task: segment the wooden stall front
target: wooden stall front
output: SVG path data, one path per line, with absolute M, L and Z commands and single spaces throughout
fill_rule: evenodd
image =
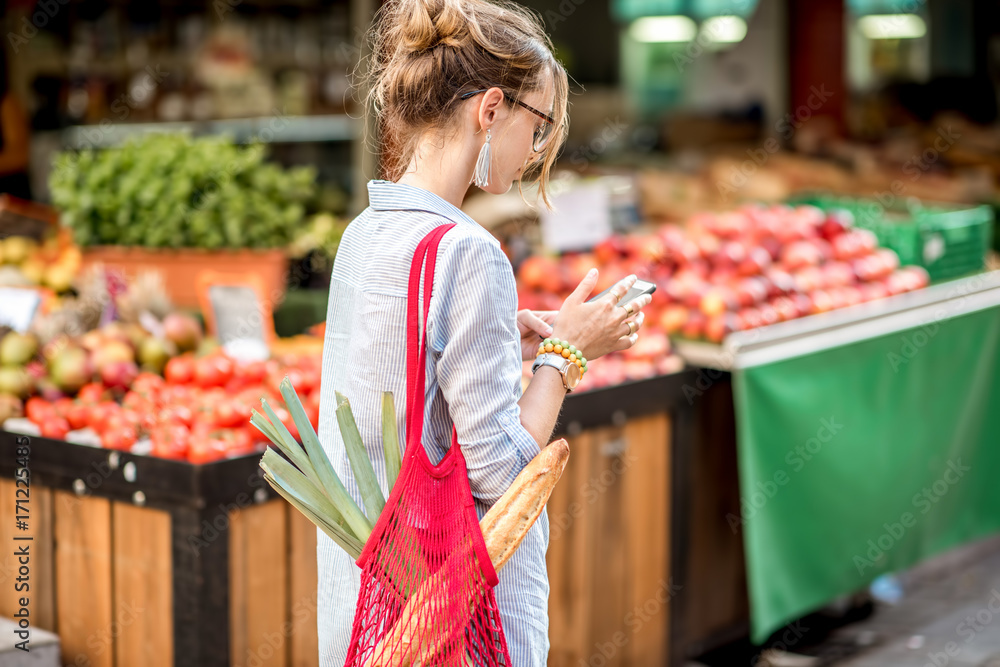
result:
M 257 456 L 196 466 L 31 437 L 32 625 L 60 634 L 64 664 L 93 667 L 168 666 L 308 667 L 317 664 L 315 528 L 270 490 L 257 473 Z M 707 394 L 691 399 L 697 371 L 571 396 L 566 403 L 558 430 L 571 442 L 571 460 L 549 503 L 550 663 L 553 667 L 677 665 L 706 641 L 745 622 L 745 593 L 739 544 L 720 532 L 716 486 L 711 479 L 725 463 L 709 446 L 728 447 L 726 382 Z M 15 434 L 0 432 L 0 509 L 13 516 Z M 10 583 L 17 568 L 10 548 L 0 562 L 0 613 L 10 618 L 18 606 Z M 13 545 L 13 522 L 0 522 L 0 540 Z

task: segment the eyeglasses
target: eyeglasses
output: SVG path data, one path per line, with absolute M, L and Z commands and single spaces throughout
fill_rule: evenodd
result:
M 541 152 L 545 147 L 553 135 L 554 119 L 548 115 L 517 99 L 505 91 L 504 95 L 507 100 L 520 106 L 546 121 L 534 131 L 532 147 L 535 152 Z M 490 89 L 481 89 L 468 92 L 460 96 L 460 100 L 466 100 L 478 94 L 485 92 Z

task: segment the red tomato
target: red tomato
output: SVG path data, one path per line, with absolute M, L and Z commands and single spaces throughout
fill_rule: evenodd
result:
M 25 414 L 29 420 L 41 427 L 48 419 L 58 416 L 53 405 L 44 399 L 39 397 L 30 397 L 25 404 Z
M 237 365 L 234 372 L 234 377 L 244 381 L 247 385 L 252 384 L 258 384 L 263 381 L 267 373 L 267 366 L 265 361 L 252 361 Z
M 172 384 L 188 384 L 193 380 L 195 363 L 193 356 L 187 354 L 172 358 L 168 361 L 164 369 L 164 375 L 167 383 Z
M 65 397 L 56 400 L 53 405 L 54 413 L 61 417 L 66 418 L 70 409 L 74 403 L 73 399 Z
M 228 448 L 225 442 L 221 440 L 212 438 L 196 439 L 192 441 L 188 454 L 188 460 L 194 464 L 203 464 L 218 460 L 225 459 L 228 455 Z
M 110 418 L 122 409 L 115 402 L 105 401 L 91 407 L 88 424 L 91 428 L 99 433 L 103 433 L 105 425 Z
M 244 422 L 249 419 L 250 414 L 249 410 L 244 411 L 241 409 L 242 405 L 237 403 L 235 400 L 223 399 L 214 404 L 213 419 L 216 426 L 221 427 L 232 427 L 239 426 Z
M 130 428 L 114 428 L 105 432 L 100 439 L 104 448 L 130 452 L 136 441 L 136 434 L 134 430 Z
M 202 387 L 221 387 L 225 385 L 232 379 L 234 371 L 234 364 L 229 357 L 220 354 L 207 356 L 196 360 L 194 370 L 195 382 Z
M 109 397 L 107 390 L 101 383 L 90 383 L 83 386 L 77 394 L 77 399 L 84 403 L 95 404 L 105 400 Z
M 180 424 L 190 429 L 194 421 L 194 413 L 188 406 L 181 404 L 174 404 L 163 408 L 158 412 L 157 417 L 158 422 L 162 424 Z
M 140 372 L 132 383 L 131 387 L 132 391 L 145 393 L 154 392 L 160 389 L 164 386 L 165 382 L 164 378 L 149 372 Z
M 87 405 L 78 401 L 74 401 L 72 405 L 66 411 L 65 417 L 73 430 L 85 428 L 89 424 L 90 407 Z
M 53 413 L 43 422 L 39 425 L 41 437 L 57 440 L 64 440 L 70 429 L 70 425 L 66 419 L 57 416 Z
M 177 424 L 163 424 L 153 429 L 150 433 L 150 437 L 152 445 L 152 454 L 157 457 L 183 460 L 187 457 L 191 440 L 191 433 L 185 426 Z

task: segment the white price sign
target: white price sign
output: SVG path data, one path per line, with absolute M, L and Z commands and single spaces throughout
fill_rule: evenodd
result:
M 26 333 L 41 302 L 41 296 L 36 290 L 4 287 L 0 287 L 0 325 L 6 325 L 20 333 Z
M 600 182 L 576 186 L 551 198 L 555 211 L 541 210 L 541 226 L 543 243 L 548 250 L 559 252 L 590 249 L 611 235 L 613 231 L 611 223 L 610 208 L 610 194 L 606 186 Z

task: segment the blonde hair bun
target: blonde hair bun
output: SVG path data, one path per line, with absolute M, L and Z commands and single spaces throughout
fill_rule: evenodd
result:
M 380 129 L 381 177 L 394 182 L 404 173 L 421 138 L 428 132 L 446 132 L 452 127 L 462 93 L 496 86 L 518 98 L 541 87 L 550 75 L 554 86 L 554 137 L 543 150 L 543 157 L 524 169 L 519 185 L 537 173 L 540 194 L 546 205 L 550 205 L 546 190 L 550 171 L 568 131 L 567 102 L 569 81 L 564 68 L 553 56 L 553 48 L 539 15 L 510 0 L 390 0 L 378 11 L 370 36 L 372 48 L 367 75 L 369 109 L 375 114 Z

